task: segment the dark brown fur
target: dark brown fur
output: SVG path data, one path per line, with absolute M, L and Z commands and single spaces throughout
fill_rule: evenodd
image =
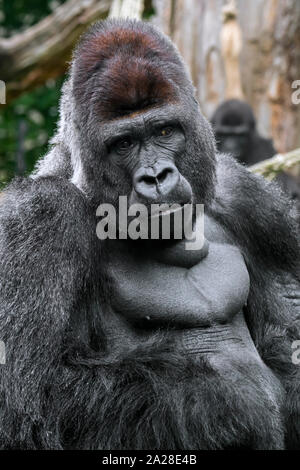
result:
M 87 36 L 79 46 L 77 53 L 76 71 L 74 86 L 75 97 L 80 101 L 85 97 L 87 84 L 97 73 L 96 86 L 98 96 L 103 96 L 98 107 L 99 117 L 103 120 L 108 120 L 130 114 L 136 111 L 176 101 L 179 97 L 177 84 L 182 74 L 182 66 L 175 55 L 171 56 L 160 39 L 150 29 L 148 32 L 128 29 L 117 25 L 108 32 L 104 27 L 100 34 Z M 168 67 L 170 73 L 164 73 Z

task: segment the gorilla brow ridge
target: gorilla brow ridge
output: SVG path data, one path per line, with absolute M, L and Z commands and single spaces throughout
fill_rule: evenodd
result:
M 97 29 L 80 42 L 75 58 L 77 73 L 77 78 L 74 84 L 75 95 L 79 101 L 88 101 L 91 97 L 85 88 L 92 88 L 89 83 L 90 79 L 97 90 L 96 102 L 96 108 L 99 115 L 103 120 L 110 120 L 164 104 L 174 102 L 178 97 L 178 90 L 186 80 L 181 61 L 177 55 L 176 50 L 163 38 L 156 36 L 155 31 L 146 27 L 136 28 L 134 22 L 130 22 L 126 28 L 117 21 L 109 22 L 109 27 Z

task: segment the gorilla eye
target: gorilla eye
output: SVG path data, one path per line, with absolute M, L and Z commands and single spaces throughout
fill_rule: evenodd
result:
M 159 135 L 165 137 L 170 136 L 172 134 L 173 130 L 174 129 L 170 126 L 162 128 L 159 131 Z
M 130 137 L 126 137 L 119 140 L 114 144 L 114 148 L 115 146 L 116 150 L 123 151 L 127 150 L 132 147 L 133 143 L 131 138 Z

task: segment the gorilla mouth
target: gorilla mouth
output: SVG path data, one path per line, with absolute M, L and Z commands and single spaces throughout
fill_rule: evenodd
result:
M 184 211 L 189 209 L 189 205 L 191 209 L 192 207 L 192 200 L 189 200 L 189 201 L 181 203 L 175 203 L 171 205 L 166 203 L 161 204 L 157 205 L 156 204 L 152 205 L 151 206 L 151 211 L 147 218 L 152 219 L 165 217 L 177 214 Z M 154 206 L 158 206 L 159 207 L 154 207 Z
M 148 215 L 148 231 L 150 240 L 167 240 L 171 241 L 180 239 L 184 239 L 186 234 L 192 233 L 193 229 L 193 206 L 191 198 L 189 201 L 180 203 L 166 204 L 154 204 L 150 206 L 150 212 Z

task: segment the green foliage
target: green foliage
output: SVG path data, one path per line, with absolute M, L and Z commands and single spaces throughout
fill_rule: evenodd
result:
M 0 124 L 0 183 L 5 183 L 13 177 L 16 171 L 16 155 L 19 147 L 23 148 L 26 170 L 31 171 L 37 159 L 46 152 L 49 138 L 53 135 L 58 115 L 58 105 L 60 90 L 63 80 L 61 77 L 58 81 L 49 80 L 45 86 L 23 95 L 8 106 L 1 105 Z M 22 122 L 25 123 L 25 134 L 20 143 L 20 126 Z
M 1 36 L 5 36 L 8 37 L 16 33 L 21 31 L 34 24 L 52 12 L 52 11 L 64 1 L 54 0 L 0 0 L 0 16 Z
M 144 9 L 142 15 L 142 19 L 146 21 L 147 20 L 149 20 L 154 14 L 155 16 L 155 9 L 152 3 L 153 3 L 152 0 L 144 0 Z
M 58 115 L 58 104 L 63 77 L 56 80 L 49 80 L 44 86 L 23 95 L 8 105 L 0 104 L 0 185 L 6 184 L 14 175 L 17 169 L 17 156 L 18 152 L 23 157 L 27 172 L 31 171 L 37 159 L 46 152 L 49 138 L 53 135 Z M 0 0 L 0 37 L 8 37 L 29 27 L 49 14 L 64 1 L 54 0 L 25 0 Z

